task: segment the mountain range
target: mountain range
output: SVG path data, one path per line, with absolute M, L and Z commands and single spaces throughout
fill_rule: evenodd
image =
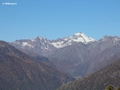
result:
M 93 73 L 106 66 L 110 64 L 114 61 L 109 58 L 111 58 L 115 55 L 120 52 L 120 38 L 116 36 L 105 36 L 101 39 L 100 40 L 96 40 L 90 37 L 89 37 L 83 33 L 75 33 L 74 35 L 69 37 L 61 38 L 54 40 L 49 40 L 40 36 L 34 39 L 21 40 L 17 40 L 9 44 L 11 44 L 12 45 L 23 52 L 33 57 L 38 57 L 42 55 L 43 56 L 48 58 L 49 59 L 49 63 L 47 64 L 53 66 L 59 70 L 63 71 L 63 72 L 68 74 L 76 78 L 83 77 L 89 74 Z M 52 64 L 49 64 L 50 62 Z
M 9 42 L 9 43 L 2 41 L 0 41 L 0 90 L 51 90 L 55 90 L 59 88 L 59 90 L 103 90 L 110 84 L 114 85 L 115 87 L 116 88 L 120 86 L 119 79 L 120 71 L 119 67 L 120 61 L 120 38 L 117 36 L 105 36 L 99 40 L 96 40 L 90 37 L 89 37 L 83 33 L 75 33 L 74 35 L 69 37 L 61 38 L 55 40 L 51 40 L 38 36 L 37 38 L 31 39 L 27 39 L 17 40 L 13 42 Z M 73 80 L 76 78 L 75 82 Z M 61 88 L 58 87 L 62 86 Z

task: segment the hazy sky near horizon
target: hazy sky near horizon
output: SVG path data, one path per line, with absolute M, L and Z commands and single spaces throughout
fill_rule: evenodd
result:
M 98 40 L 99 39 L 106 35 L 116 36 L 120 36 L 120 0 L 0 0 L 0 40 L 2 40 L 10 42 L 19 39 L 27 39 L 36 38 L 37 36 L 41 36 L 45 38 L 52 39 L 62 38 L 66 36 L 70 36 L 78 32 L 82 32 L 89 36 Z

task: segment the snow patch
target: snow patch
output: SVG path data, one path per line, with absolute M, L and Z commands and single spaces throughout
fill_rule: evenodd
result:
M 35 47 L 27 42 L 22 42 L 22 46 L 24 47 L 27 46 L 31 48 L 33 48 Z

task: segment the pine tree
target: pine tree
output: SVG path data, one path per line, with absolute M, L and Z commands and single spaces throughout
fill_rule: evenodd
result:
M 120 90 L 120 86 L 119 88 L 116 90 Z
M 106 90 L 114 90 L 114 87 L 111 85 L 109 85 Z

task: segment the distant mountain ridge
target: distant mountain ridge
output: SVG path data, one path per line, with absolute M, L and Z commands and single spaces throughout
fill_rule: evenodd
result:
M 67 46 L 72 45 L 74 43 L 82 42 L 82 43 L 86 44 L 90 42 L 94 42 L 96 40 L 92 38 L 87 36 L 83 33 L 75 33 L 73 36 L 69 37 L 67 37 L 59 39 L 53 40 L 49 40 L 40 36 L 34 39 L 22 40 L 16 40 L 16 41 L 11 43 L 12 45 L 18 48 L 23 49 L 24 52 L 24 49 L 31 51 L 36 53 L 36 52 L 45 56 L 49 56 L 51 52 L 52 54 L 56 49 L 63 48 Z
M 26 40 L 21 40 L 22 42 L 21 43 L 19 42 L 20 40 L 18 40 L 12 43 L 21 44 L 23 48 L 26 46 L 33 48 L 34 48 L 34 44 L 33 46 L 32 43 L 29 42 L 32 41 L 30 42 L 35 42 L 39 40 L 40 40 L 42 46 L 45 46 L 41 48 L 43 48 L 47 50 L 49 50 L 49 47 L 47 46 L 48 44 L 52 45 L 56 48 L 62 48 L 66 46 L 70 45 L 74 42 L 81 42 L 86 44 L 90 42 L 94 42 L 96 40 L 92 38 L 85 35 L 84 33 L 80 32 L 81 33 L 76 33 L 72 36 L 59 39 L 53 40 L 49 40 L 40 36 L 34 39 Z
M 46 57 L 59 69 L 67 73 L 68 73 L 74 77 L 79 78 L 79 77 L 83 77 L 100 69 L 103 68 L 109 64 L 113 62 L 114 61 L 110 61 L 110 58 L 116 54 L 120 52 L 120 38 L 117 36 L 104 36 L 102 39 L 98 40 L 93 39 L 87 36 L 83 33 L 77 33 L 73 35 L 73 36 L 60 39 L 52 40 L 45 39 L 41 37 L 37 37 L 36 39 L 28 40 L 15 40 L 17 41 L 10 43 L 14 46 L 20 50 L 24 52 L 29 55 L 33 55 L 33 53 L 35 53 L 39 55 L 42 55 Z M 27 44 L 29 45 L 26 45 Z

